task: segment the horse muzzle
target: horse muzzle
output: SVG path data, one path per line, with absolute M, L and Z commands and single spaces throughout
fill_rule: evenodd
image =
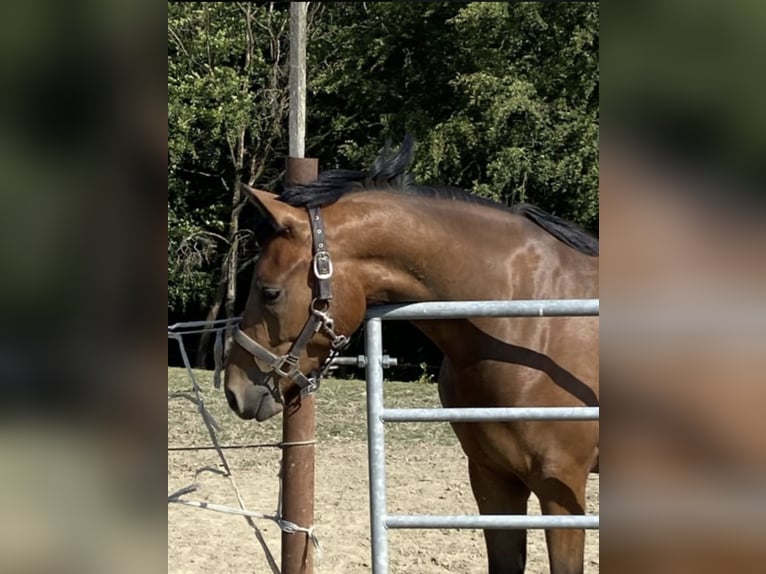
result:
M 249 380 L 243 380 L 231 385 L 228 381 L 225 387 L 225 395 L 230 408 L 241 418 L 247 420 L 254 419 L 259 422 L 269 419 L 282 411 L 282 403 L 277 400 L 269 387 L 264 384 L 258 384 Z

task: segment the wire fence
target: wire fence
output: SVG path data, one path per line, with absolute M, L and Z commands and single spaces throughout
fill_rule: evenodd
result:
M 284 533 L 304 533 L 320 555 L 321 548 L 313 526 L 308 528 L 299 526 L 283 518 L 281 510 L 282 488 L 282 471 L 280 458 L 279 481 L 279 494 L 275 512 L 271 514 L 253 511 L 247 508 L 236 480 L 225 454 L 225 450 L 259 448 L 283 448 L 287 446 L 298 446 L 315 444 L 315 440 L 296 443 L 263 443 L 228 445 L 221 445 L 218 436 L 220 426 L 205 405 L 201 389 L 191 365 L 184 343 L 183 336 L 205 332 L 215 332 L 214 349 L 215 368 L 213 382 L 215 389 L 220 388 L 223 364 L 225 339 L 230 329 L 240 318 L 211 321 L 200 321 L 176 323 L 168 327 L 168 338 L 177 341 L 183 362 L 191 383 L 191 392 L 168 393 L 169 400 L 184 399 L 195 405 L 210 437 L 211 445 L 192 445 L 168 446 L 168 451 L 216 450 L 223 472 L 216 469 L 201 469 L 213 470 L 227 478 L 235 494 L 238 507 L 234 507 L 197 500 L 190 500 L 186 496 L 197 491 L 200 485 L 195 482 L 168 494 L 168 504 L 177 504 L 232 515 L 242 516 L 253 530 L 256 539 L 261 546 L 273 574 L 280 574 L 280 569 L 262 533 L 255 520 L 268 520 L 275 523 Z

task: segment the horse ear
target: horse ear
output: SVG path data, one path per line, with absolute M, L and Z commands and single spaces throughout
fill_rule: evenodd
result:
M 250 201 L 254 205 L 268 225 L 274 231 L 292 231 L 300 220 L 296 213 L 297 209 L 278 200 L 278 195 L 270 192 L 253 188 L 243 183 L 242 188 Z
M 270 192 L 253 188 L 246 184 L 242 183 L 241 187 L 246 196 L 259 212 L 261 216 L 270 219 L 275 219 L 268 207 L 269 200 L 276 197 L 276 195 Z

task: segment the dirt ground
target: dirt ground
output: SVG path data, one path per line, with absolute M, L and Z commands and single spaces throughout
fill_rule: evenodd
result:
M 316 529 L 322 551 L 315 561 L 316 574 L 356 574 L 370 571 L 370 555 L 366 444 L 348 441 L 320 441 L 317 447 L 316 492 Z M 251 573 L 270 573 L 263 551 L 244 518 L 172 504 L 168 508 L 168 572 L 172 574 Z M 428 445 L 421 442 L 410 446 L 395 443 L 387 446 L 388 511 L 397 513 L 476 514 L 476 509 L 468 481 L 464 456 L 457 446 Z M 390 573 L 454 573 L 477 574 L 486 572 L 483 536 L 480 530 L 390 530 L 389 535 Z M 254 511 L 273 513 L 277 507 L 279 451 L 272 449 L 253 449 L 226 452 L 247 506 Z M 217 455 L 213 451 L 193 452 L 168 452 L 168 492 L 194 482 L 197 469 L 218 465 Z M 209 472 L 202 472 L 197 479 L 201 489 L 188 498 L 235 506 L 234 495 L 227 479 Z M 541 573 L 548 571 L 543 531 L 529 531 L 528 572 Z M 596 573 L 599 568 L 599 531 L 587 531 L 585 573 Z M 278 563 L 280 532 L 270 521 L 257 521 Z M 599 482 L 594 474 L 589 483 L 587 513 L 598 513 Z M 530 513 L 540 513 L 533 498 Z

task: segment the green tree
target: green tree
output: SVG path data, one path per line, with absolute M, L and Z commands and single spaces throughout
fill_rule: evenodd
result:
M 595 230 L 598 216 L 598 8 L 596 4 L 474 3 L 463 8 L 454 21 L 462 70 L 451 83 L 466 103 L 433 133 L 434 142 L 457 132 L 464 143 L 462 149 L 452 148 L 455 153 L 469 154 L 477 167 L 471 175 L 473 187 L 479 193 L 504 202 L 530 201 Z M 440 165 L 432 160 L 431 170 Z
M 309 5 L 308 42 L 307 155 L 320 158 L 320 169 L 367 167 L 387 137 L 399 142 L 406 133 L 414 136 L 418 144 L 413 171 L 420 181 L 457 185 L 506 203 L 527 201 L 598 231 L 598 5 L 593 3 L 321 2 Z M 168 245 L 169 299 L 172 312 L 203 313 L 209 318 L 234 314 L 238 283 L 254 253 L 240 182 L 278 191 L 286 154 L 288 23 L 286 3 L 172 3 L 168 4 L 169 166 Z
M 249 230 L 240 227 L 241 212 L 246 202 L 241 193 L 241 183 L 252 185 L 257 181 L 278 179 L 280 174 L 272 169 L 273 158 L 283 147 L 288 98 L 286 86 L 286 51 L 287 17 L 285 9 L 274 4 L 236 3 L 170 3 L 168 7 L 169 165 L 170 199 L 168 209 L 169 240 L 168 249 L 169 293 L 172 307 L 181 308 L 193 301 L 206 306 L 208 319 L 216 319 L 223 305 L 226 316 L 234 315 L 238 274 L 244 269 L 239 260 L 248 252 Z M 207 349 L 207 339 L 202 337 L 199 350 Z M 204 362 L 205 352 L 199 352 L 198 363 Z
M 596 231 L 598 210 L 598 7 L 594 4 L 492 3 L 326 3 L 317 18 L 322 23 L 314 28 L 310 52 L 311 149 L 321 157 L 323 167 L 368 164 L 387 135 L 398 140 L 406 132 L 414 135 L 419 144 L 414 170 L 419 179 L 461 186 L 503 202 L 530 201 Z

